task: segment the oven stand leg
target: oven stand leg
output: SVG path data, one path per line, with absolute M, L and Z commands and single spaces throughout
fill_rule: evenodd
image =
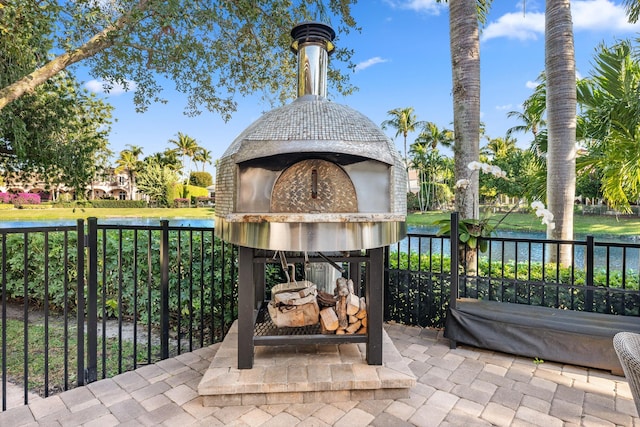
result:
M 367 346 L 366 353 L 368 365 L 382 365 L 383 361 L 382 337 L 383 327 L 383 283 L 384 271 L 383 258 L 384 248 L 376 248 L 369 250 L 370 256 L 368 266 L 368 280 L 366 288 L 366 299 L 368 307 Z
M 254 355 L 254 325 L 255 293 L 254 276 L 253 249 L 240 246 L 239 251 L 238 295 L 238 369 L 250 369 L 253 367 Z

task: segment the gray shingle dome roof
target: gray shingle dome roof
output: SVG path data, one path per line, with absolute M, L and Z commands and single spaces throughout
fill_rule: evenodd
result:
M 401 158 L 393 143 L 375 123 L 365 116 L 352 108 L 331 102 L 322 97 L 307 94 L 284 106 L 267 112 L 239 135 L 224 153 L 223 158 L 231 156 L 235 163 L 279 154 L 309 152 L 329 152 L 354 155 L 374 159 L 390 165 L 401 163 Z

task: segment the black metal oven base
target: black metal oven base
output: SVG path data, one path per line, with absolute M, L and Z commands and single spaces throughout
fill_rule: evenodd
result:
M 383 260 L 384 248 L 368 249 L 366 256 L 359 256 L 351 261 L 357 261 L 351 270 L 360 274 L 360 263 L 365 263 L 365 297 L 367 301 L 368 315 L 367 333 L 346 335 L 321 334 L 319 325 L 296 328 L 277 328 L 270 319 L 264 300 L 264 271 L 263 258 L 256 257 L 254 249 L 240 246 L 239 250 L 238 301 L 238 369 L 251 369 L 253 365 L 255 346 L 357 343 L 365 343 L 367 363 L 371 365 L 382 365 L 383 307 L 383 279 L 384 275 Z M 353 277 L 355 283 L 360 277 Z

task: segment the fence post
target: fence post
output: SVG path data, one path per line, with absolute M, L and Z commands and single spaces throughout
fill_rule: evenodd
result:
M 97 380 L 97 310 L 97 299 L 98 275 L 97 271 L 98 267 L 97 258 L 97 218 L 91 216 L 88 220 L 88 234 L 87 238 L 88 260 L 88 270 L 87 275 L 88 279 L 87 296 L 87 375 L 87 382 L 90 383 Z
M 160 263 L 161 276 L 160 315 L 161 341 L 161 359 L 167 359 L 169 356 L 169 239 L 168 220 L 161 220 Z
M 584 310 L 589 312 L 593 311 L 594 299 L 594 245 L 594 236 L 587 236 L 586 241 L 586 275 L 585 282 L 586 286 L 585 299 L 585 306 Z
M 450 308 L 455 309 L 458 296 L 459 276 L 459 216 L 458 212 L 452 212 L 450 223 L 451 228 L 450 233 L 450 253 L 451 251 L 450 260 L 451 277 L 450 292 Z
M 77 376 L 78 386 L 85 386 L 85 338 L 84 334 L 85 306 L 84 286 L 85 278 L 85 255 L 84 250 L 85 244 L 84 219 L 78 219 L 76 227 L 77 237 Z

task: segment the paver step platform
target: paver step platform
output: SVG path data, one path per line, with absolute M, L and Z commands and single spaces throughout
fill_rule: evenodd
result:
M 224 406 L 347 401 L 369 399 L 397 399 L 409 397 L 409 391 L 416 383 L 416 378 L 388 335 L 383 330 L 383 364 L 379 366 L 368 365 L 366 361 L 366 345 L 353 343 L 333 344 L 315 344 L 275 346 L 255 346 L 253 369 L 237 369 L 238 328 L 236 321 L 229 331 L 199 385 L 198 392 L 202 397 L 204 406 Z

